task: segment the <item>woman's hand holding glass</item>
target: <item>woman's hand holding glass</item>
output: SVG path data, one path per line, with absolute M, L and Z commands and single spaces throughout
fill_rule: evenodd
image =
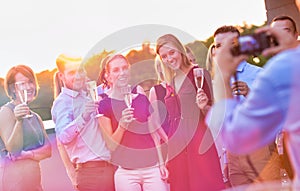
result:
M 127 108 L 129 107 L 125 108 L 122 112 L 122 116 L 119 122 L 120 126 L 126 129 L 127 129 L 129 125 L 132 121 L 137 120 L 134 117 L 134 108 Z
M 27 107 L 28 97 L 28 89 L 30 89 L 30 82 L 23 81 L 19 81 L 15 83 L 15 89 L 16 93 L 18 96 L 21 102 L 22 103 L 17 106 L 16 105 L 15 111 L 15 115 L 18 120 L 22 117 L 23 118 L 28 118 L 33 116 L 30 114 L 30 110 L 28 106 Z
M 14 114 L 15 116 L 18 121 L 22 121 L 22 119 L 26 118 L 26 117 L 30 112 L 30 110 L 27 104 L 23 103 L 22 103 L 18 105 L 17 104 L 14 110 Z
M 198 107 L 202 110 L 207 106 L 209 100 L 206 94 L 203 89 L 198 89 L 196 97 L 196 103 Z

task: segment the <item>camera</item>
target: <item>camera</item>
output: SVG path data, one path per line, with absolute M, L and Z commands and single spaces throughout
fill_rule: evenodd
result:
M 263 50 L 270 47 L 274 44 L 275 45 L 277 44 L 275 39 L 271 36 L 266 34 L 267 33 L 253 33 L 255 34 L 241 36 L 235 39 L 234 42 L 234 46 L 231 50 L 232 55 L 237 56 L 243 54 L 252 55 L 256 56 L 260 55 Z

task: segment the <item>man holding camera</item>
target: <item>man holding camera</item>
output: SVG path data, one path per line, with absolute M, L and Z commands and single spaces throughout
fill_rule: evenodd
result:
M 292 35 L 296 43 L 298 37 L 298 33 L 296 23 L 290 16 L 284 15 L 279 15 L 272 19 L 272 21 L 270 25 L 273 28 L 277 28 L 286 31 L 288 34 Z M 288 154 L 287 153 L 285 141 L 287 135 L 283 132 L 279 132 L 276 138 L 277 142 L 276 141 L 278 151 L 281 161 L 282 168 L 286 169 L 286 170 L 288 174 L 289 178 L 293 178 L 293 175 L 294 177 L 293 171 Z
M 264 146 L 274 141 L 277 133 L 282 130 L 286 130 L 287 136 L 286 143 L 287 141 L 288 152 L 295 171 L 294 184 L 295 191 L 300 188 L 300 154 L 299 150 L 300 140 L 300 123 L 299 119 L 300 113 L 300 109 L 299 105 L 300 99 L 299 95 L 300 93 L 300 48 L 299 44 L 292 35 L 287 35 L 287 31 L 274 27 L 265 27 L 256 31 L 256 33 L 266 33 L 276 38 L 277 46 L 272 46 L 262 51 L 263 56 L 276 55 L 269 60 L 264 69 L 259 75 L 253 88 L 243 103 L 239 103 L 231 94 L 230 79 L 235 72 L 240 62 L 246 59 L 248 55 L 233 56 L 231 52 L 233 46 L 232 42 L 238 35 L 232 34 L 227 37 L 219 50 L 219 53 L 214 57 L 218 67 L 214 81 L 217 102 L 211 111 L 212 117 L 220 117 L 220 114 L 224 116 L 223 120 L 219 120 L 222 131 L 222 136 L 227 149 L 233 152 L 241 154 L 246 154 Z M 300 0 L 295 0 L 299 9 L 300 9 Z
M 274 141 L 268 145 L 262 148 L 256 150 L 246 155 L 238 155 L 228 152 L 224 149 L 223 159 L 225 168 L 224 171 L 225 181 L 228 178 L 232 186 L 236 186 L 244 184 L 248 184 L 256 182 L 271 181 L 280 179 L 280 163 L 278 154 L 276 152 L 276 147 Z M 250 90 L 253 86 L 255 80 L 257 76 L 262 70 L 262 68 L 252 65 L 244 60 L 240 62 L 235 70 L 234 77 L 230 77 L 231 90 L 230 94 L 234 95 L 235 99 L 240 101 L 244 101 Z M 214 36 L 215 52 L 214 50 L 213 56 L 222 58 L 219 52 L 224 43 L 225 39 L 229 36 L 233 34 L 240 37 L 240 34 L 237 28 L 233 26 L 222 26 L 215 31 Z M 246 50 L 247 51 L 255 50 L 250 47 L 251 49 Z M 239 47 L 241 48 L 245 49 L 245 47 Z M 249 38 L 253 38 L 250 35 Z

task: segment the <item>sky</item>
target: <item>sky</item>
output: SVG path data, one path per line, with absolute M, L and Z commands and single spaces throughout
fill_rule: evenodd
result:
M 249 24 L 261 25 L 267 20 L 264 0 L 175 0 L 102 0 L 28 0 L 24 1 L 18 0 L 12 0 L 8 1 L 0 0 L 1 4 L 0 11 L 0 77 L 4 77 L 9 69 L 13 66 L 19 64 L 25 64 L 29 66 L 36 72 L 55 68 L 55 61 L 57 56 L 62 53 L 84 57 L 88 55 L 94 47 L 105 39 L 109 39 L 109 42 L 113 42 L 111 47 L 101 47 L 99 51 L 104 48 L 108 49 L 119 44 L 121 40 L 115 42 L 118 38 L 118 33 L 124 35 L 124 30 L 128 38 L 136 38 L 142 41 L 147 40 L 153 41 L 162 33 L 155 33 L 157 27 L 142 27 L 142 31 L 136 30 L 139 26 L 148 25 L 153 25 L 165 26 L 165 29 L 172 29 L 182 31 L 197 40 L 205 40 L 210 37 L 217 28 L 223 25 L 243 25 L 243 21 Z M 133 34 L 133 32 L 139 32 L 139 35 Z M 188 43 L 183 40 L 179 37 L 183 43 Z

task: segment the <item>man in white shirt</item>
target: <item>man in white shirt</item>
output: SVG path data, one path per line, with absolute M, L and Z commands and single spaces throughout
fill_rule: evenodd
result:
M 101 133 L 96 116 L 96 111 L 99 104 L 89 99 L 85 90 L 86 82 L 86 74 L 82 66 L 82 59 L 69 57 L 60 54 L 56 62 L 58 70 L 58 74 L 63 83 L 62 91 L 54 101 L 51 113 L 52 113 L 52 118 L 55 124 L 55 129 L 58 140 L 62 145 L 66 151 L 72 165 L 68 167 L 73 169 L 66 169 L 70 172 L 69 174 L 74 181 L 73 183 L 76 190 L 84 191 L 88 190 L 101 191 L 114 191 L 114 182 L 113 178 L 114 172 L 114 166 L 108 162 L 110 159 L 110 153 L 106 146 Z

